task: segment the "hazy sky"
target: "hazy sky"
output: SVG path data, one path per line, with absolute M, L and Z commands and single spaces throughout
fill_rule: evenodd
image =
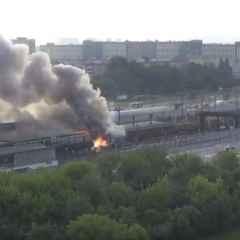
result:
M 104 39 L 155 40 L 177 40 L 202 39 L 207 42 L 232 42 L 240 39 L 240 0 L 1 0 L 0 25 L 0 33 L 8 38 L 20 36 L 32 37 L 37 39 L 38 43 L 44 43 L 48 41 L 56 41 L 61 38 L 77 38 L 80 40 L 88 38 L 106 40 Z

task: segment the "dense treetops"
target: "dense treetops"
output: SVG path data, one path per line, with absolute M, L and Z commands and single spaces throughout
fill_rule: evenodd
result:
M 212 91 L 236 85 L 237 81 L 233 77 L 231 68 L 227 60 L 221 60 L 218 66 L 210 65 L 203 65 L 191 63 L 177 67 L 175 66 L 152 63 L 146 64 L 134 62 L 128 62 L 125 58 L 115 57 L 108 64 L 106 70 L 102 76 L 98 76 L 95 83 L 103 90 L 105 95 L 113 97 L 119 94 L 126 94 L 130 95 L 141 94 L 174 94 L 177 92 L 181 93 L 201 90 Z
M 207 162 L 196 156 L 189 154 L 170 156 L 155 149 L 150 149 L 139 152 L 134 152 L 123 155 L 102 156 L 94 160 L 75 162 L 54 170 L 42 170 L 28 174 L 0 173 L 0 227 L 1 239 L 8 240 L 21 240 L 25 239 L 44 240 L 59 240 L 63 239 L 76 240 L 152 240 L 192 240 L 212 235 L 219 232 L 228 230 L 240 224 L 240 159 L 236 152 L 222 152 L 211 161 Z

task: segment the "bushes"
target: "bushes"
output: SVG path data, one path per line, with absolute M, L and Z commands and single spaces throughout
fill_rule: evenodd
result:
M 219 154 L 213 161 L 205 162 L 200 158 L 193 155 L 180 155 L 169 158 L 166 154 L 153 149 L 139 152 L 130 153 L 125 156 L 102 157 L 96 161 L 71 163 L 59 169 L 49 171 L 45 170 L 26 175 L 10 174 L 0 174 L 0 231 L 3 239 L 72 239 L 126 239 L 133 240 L 149 238 L 155 240 L 193 239 L 229 229 L 231 226 L 240 224 L 240 189 L 239 158 L 237 154 L 233 152 Z

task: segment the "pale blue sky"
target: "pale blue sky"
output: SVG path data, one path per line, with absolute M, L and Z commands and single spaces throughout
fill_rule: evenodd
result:
M 87 38 L 105 40 L 105 39 L 154 40 L 177 40 L 202 39 L 207 42 L 232 42 L 240 39 L 240 1 L 238 0 L 38 0 L 1 0 L 0 25 L 0 33 L 8 38 L 20 36 L 32 37 L 37 39 L 38 43 L 43 43 L 49 41 L 56 41 L 60 38 L 77 38 L 81 40 Z

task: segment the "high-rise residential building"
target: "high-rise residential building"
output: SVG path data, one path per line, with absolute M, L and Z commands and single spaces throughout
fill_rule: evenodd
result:
M 217 43 L 209 44 L 203 44 L 202 40 L 180 41 L 167 41 L 163 42 L 155 41 L 127 41 L 123 42 L 117 41 L 97 41 L 85 40 L 82 45 L 62 45 L 48 44 L 40 46 L 40 50 L 47 52 L 51 58 L 53 63 L 59 63 L 72 64 L 70 65 L 85 67 L 89 73 L 96 75 L 104 70 L 104 67 L 109 59 L 116 56 L 123 57 L 130 61 L 144 61 L 175 64 L 180 65 L 191 62 L 202 64 L 211 64 L 218 65 L 219 61 L 227 59 L 235 72 L 240 73 L 240 42 L 236 42 L 235 44 L 221 44 Z M 28 44 L 31 52 L 35 51 L 35 41 L 25 38 L 19 38 L 12 41 L 15 43 L 19 43 Z
M 163 62 L 190 62 L 197 59 L 201 57 L 202 51 L 202 41 L 200 40 L 193 40 L 189 41 L 173 41 L 161 42 L 157 42 L 156 53 L 156 57 L 158 61 Z
M 103 43 L 99 41 L 86 40 L 84 41 L 82 46 L 83 50 L 83 59 L 88 61 L 91 60 L 102 60 L 103 56 Z
M 23 37 L 19 37 L 15 39 L 12 39 L 12 43 L 15 44 L 24 44 L 28 46 L 29 50 L 29 52 L 30 54 L 36 51 L 36 43 L 35 39 L 30 39 Z
M 235 42 L 235 52 L 236 62 L 239 63 L 240 63 L 240 42 Z
M 126 42 L 127 46 L 127 58 L 129 61 L 138 60 L 142 59 L 142 46 L 141 42 L 133 41 L 128 41 Z
M 204 63 L 212 63 L 216 65 L 218 65 L 218 64 L 221 59 L 224 60 L 228 60 L 230 64 L 234 63 L 236 60 L 236 49 L 234 44 L 221 44 L 215 43 L 217 44 L 203 44 L 202 53 L 202 58 Z
M 126 42 L 127 48 L 127 59 L 130 61 L 137 60 L 135 61 L 142 60 L 151 60 L 156 59 L 156 42 L 152 41 L 141 41 L 143 42 L 137 41 L 128 41 Z
M 117 57 L 115 56 L 127 58 L 127 49 L 126 42 L 121 42 L 107 41 L 102 43 L 102 55 L 104 60 L 108 60 L 112 58 L 113 57 Z
M 166 42 L 157 42 L 156 51 L 156 59 L 160 62 L 168 62 L 175 61 L 175 59 L 179 56 L 181 47 L 183 46 L 183 42 L 177 41 L 168 41 Z
M 181 60 L 181 56 L 184 59 L 191 60 L 189 61 L 200 58 L 202 54 L 202 44 L 203 46 L 202 40 L 192 40 L 190 41 L 186 41 L 182 42 L 179 51 L 179 56 Z
M 83 54 L 82 45 L 56 45 L 52 43 L 48 43 L 48 44 L 40 46 L 40 50 L 44 52 L 48 53 L 53 63 L 59 63 L 70 64 L 76 66 L 81 66 L 81 65 L 83 58 Z
M 156 41 L 143 41 L 142 44 L 142 52 L 141 54 L 143 59 L 150 60 L 154 60 L 156 59 L 156 55 L 157 43 Z

